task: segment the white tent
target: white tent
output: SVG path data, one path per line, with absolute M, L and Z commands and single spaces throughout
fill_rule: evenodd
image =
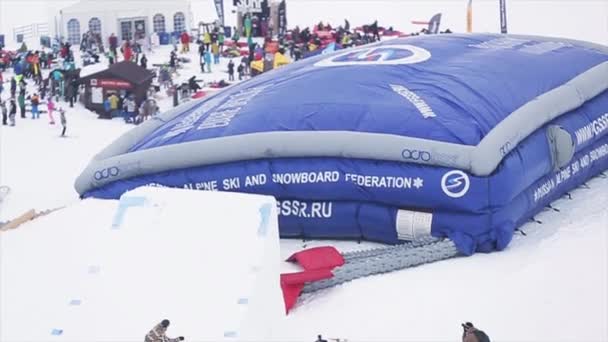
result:
M 56 25 L 57 33 L 62 36 L 73 44 L 79 43 L 83 33 L 88 31 L 101 34 L 104 41 L 113 33 L 121 40 L 133 38 L 141 33 L 148 35 L 152 33 L 189 31 L 192 26 L 192 14 L 189 0 L 155 0 L 152 7 L 150 2 L 145 1 L 91 0 L 81 0 L 80 2 L 62 9 L 56 19 Z

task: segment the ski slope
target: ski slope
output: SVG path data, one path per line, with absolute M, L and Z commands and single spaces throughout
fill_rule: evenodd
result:
M 518 235 L 504 252 L 450 260 L 399 272 L 360 280 L 304 298 L 291 314 L 272 324 L 269 341 L 312 341 L 318 335 L 346 338 L 350 341 L 403 341 L 458 340 L 461 332 L 460 322 L 472 321 L 496 341 L 608 341 L 608 179 L 598 177 L 588 183 L 589 188 L 580 188 L 572 193 L 572 200 L 565 198 L 553 204 L 560 212 L 549 209 L 536 217 L 543 224 L 531 223 L 521 228 L 527 235 Z M 37 244 L 23 246 L 23 252 L 39 258 L 40 248 L 45 247 L 49 254 L 60 253 L 61 249 L 45 245 L 44 233 L 57 229 L 56 237 L 60 237 L 77 251 L 76 236 L 90 239 L 84 233 L 98 225 L 112 224 L 114 204 L 108 202 L 96 208 L 88 202 L 80 203 L 72 182 L 95 153 L 132 127 L 119 120 L 99 120 L 78 103 L 73 110 L 68 108 L 68 138 L 60 138 L 60 127 L 49 125 L 44 116 L 39 120 L 17 120 L 17 127 L 0 127 L 0 185 L 10 186 L 11 191 L 0 209 L 0 221 L 8 220 L 31 208 L 44 209 L 68 205 L 69 221 L 61 211 L 20 227 L 18 231 L 37 239 Z M 151 325 L 164 318 L 164 313 L 150 315 L 138 304 L 120 308 L 120 303 L 109 302 L 94 314 L 99 316 L 125 315 L 146 317 L 145 325 L 121 326 L 116 332 L 121 338 L 106 332 L 77 336 L 87 341 L 104 339 L 118 341 L 128 337 L 140 341 Z M 280 253 L 282 259 L 305 247 L 333 244 L 343 251 L 367 248 L 375 245 L 367 243 L 282 240 Z M 27 281 L 17 289 L 19 298 L 26 298 L 32 293 L 44 290 L 56 275 L 51 268 L 36 276 L 45 281 Z M 182 312 L 169 317 L 173 322 L 169 332 L 185 336 L 192 342 L 203 335 L 180 333 L 198 313 Z M 183 254 L 166 253 L 164 261 L 171 265 L 159 274 L 170 277 L 180 272 L 179 267 L 194 267 Z M 13 327 L 14 317 L 5 300 L 1 300 L 0 336 Z M 6 272 L 8 234 L 0 233 L 1 278 L 9 277 Z M 55 304 L 64 306 L 63 314 L 76 318 L 67 303 L 74 298 L 68 288 L 59 288 L 65 295 Z M 61 322 L 51 322 L 44 336 L 32 336 L 29 340 L 52 341 L 51 328 L 61 328 Z M 210 81 L 226 77 L 224 59 L 221 69 L 215 68 L 214 74 L 201 76 Z M 35 269 L 40 266 L 17 259 L 11 269 Z M 198 65 L 190 64 L 181 72 L 185 79 L 197 73 Z M 152 64 L 168 55 L 168 51 L 160 51 L 150 58 Z M 201 249 L 215 245 L 215 241 L 197 239 Z M 281 263 L 282 272 L 298 270 L 293 264 Z M 50 316 L 53 309 L 45 304 L 38 309 Z M 160 101 L 162 108 L 171 107 L 169 98 Z M 132 249 L 145 252 L 145 247 L 138 244 Z M 201 322 L 197 328 L 204 330 L 211 326 Z M 200 226 L 207 224 L 203 215 L 199 215 Z M 120 247 L 122 254 L 128 247 L 126 240 Z M 185 243 L 185 234 L 173 237 Z M 176 292 L 185 284 L 175 281 Z M 65 225 L 57 225 L 53 220 L 61 218 Z M 28 311 L 28 317 L 36 317 L 37 313 Z M 75 288 L 87 285 L 74 283 Z M 72 235 L 81 229 L 83 234 Z M 113 265 L 121 264 L 115 259 Z

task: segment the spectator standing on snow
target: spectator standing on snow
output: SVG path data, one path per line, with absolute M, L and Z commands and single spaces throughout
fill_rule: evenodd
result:
M 238 67 L 237 66 L 237 71 L 239 76 L 239 80 L 242 80 L 244 75 L 244 67 L 243 63 L 240 63 Z
M 43 101 L 46 97 L 49 79 L 48 78 L 43 80 L 40 83 L 39 89 L 41 98 Z
M 205 58 L 206 60 L 205 52 L 203 52 L 200 56 L 200 60 L 201 72 L 204 73 L 205 71 L 205 65 L 206 63 Z
M 2 72 L 0 70 L 0 97 L 4 89 L 3 83 L 4 83 Z
M 109 38 L 109 42 L 110 50 L 111 51 L 113 56 L 115 57 L 117 54 L 117 50 L 118 42 L 117 38 L 113 32 Z
M 169 66 L 170 66 L 174 73 L 177 66 L 177 57 L 174 51 L 171 51 L 170 56 Z
M 137 115 L 136 110 L 137 110 L 137 106 L 133 95 L 131 95 L 124 101 L 123 108 L 126 112 L 125 117 L 125 122 L 128 123 L 134 122 L 134 120 Z
M 119 101 L 120 101 L 117 95 L 116 94 L 112 94 L 108 99 L 110 103 L 110 107 L 111 117 L 117 116 L 117 111 L 119 107 Z
M 107 53 L 107 56 L 108 62 L 110 66 L 114 64 L 115 62 L 115 55 L 114 51 L 110 49 Z
M 8 111 L 6 107 L 6 103 L 4 101 L 0 100 L 0 110 L 2 114 L 2 123 L 3 125 L 7 125 L 8 123 Z
M 209 32 L 205 32 L 203 38 L 203 42 L 206 50 L 208 51 L 211 43 L 211 34 L 210 36 Z
M 241 63 L 243 67 L 243 74 L 246 75 L 249 73 L 249 63 L 250 61 L 248 56 L 243 56 L 241 59 Z
M 18 98 L 18 102 L 20 110 L 21 118 L 25 118 L 26 117 L 25 114 L 25 95 L 23 94 L 19 94 Z
M 220 55 L 219 46 L 217 42 L 214 42 L 211 47 L 213 55 L 214 60 L 214 64 L 219 64 L 220 60 Z
M 65 111 L 63 108 L 59 108 L 60 118 L 62 129 L 61 137 L 65 137 L 66 132 L 67 128 L 67 121 L 65 113 Z
M 211 62 L 212 56 L 211 58 L 211 53 L 208 49 L 205 53 L 204 58 L 205 63 L 207 67 L 207 72 L 210 73 L 211 73 Z
M 70 106 L 71 107 L 73 107 L 73 105 L 76 101 L 77 102 L 79 90 L 79 83 L 77 79 L 75 78 L 73 78 L 70 83 L 71 93 L 71 97 L 69 98 Z
M 155 326 L 145 337 L 145 342 L 172 342 L 183 341 L 185 337 L 181 336 L 173 339 L 166 336 L 166 331 L 170 324 L 169 320 L 165 319 L 160 323 Z
M 32 119 L 39 119 L 40 115 L 39 114 L 38 105 L 41 103 L 37 94 L 33 94 L 33 95 L 30 100 L 31 105 Z
M 225 38 L 225 36 L 223 30 L 220 30 L 219 34 L 218 35 L 218 42 L 220 53 L 223 53 L 223 49 Z
M 133 56 L 133 51 L 129 42 L 127 41 L 126 40 L 122 48 L 122 50 L 123 56 L 125 61 L 131 61 L 131 60 Z
M 244 21 L 245 33 L 246 37 L 251 37 L 252 31 L 252 21 L 249 14 L 248 13 L 245 17 Z
M 11 97 L 15 97 L 17 85 L 17 83 L 14 76 L 13 78 L 12 76 L 10 83 L 10 89 Z
M 478 329 L 470 322 L 465 322 L 467 323 L 461 324 L 463 328 L 462 341 L 465 342 L 490 342 L 490 340 L 486 333 Z
M 228 67 L 229 81 L 234 81 L 234 68 L 235 66 L 233 61 L 232 58 L 229 62 Z
M 142 56 L 140 60 L 140 64 L 142 68 L 147 69 L 147 64 L 148 60 L 145 54 L 146 53 L 142 54 Z
M 104 101 L 103 103 L 105 115 L 103 116 L 106 118 L 111 119 L 112 117 L 111 110 L 112 112 L 111 106 L 110 97 L 107 97 Z
M 239 30 L 235 27 L 234 28 L 234 33 L 232 37 L 232 39 L 235 45 L 237 45 L 238 42 L 240 38 Z
M 9 118 L 10 124 L 11 126 L 15 126 L 15 119 L 17 110 L 17 106 L 14 98 L 12 98 L 10 99 Z
M 55 124 L 54 118 L 53 116 L 53 112 L 55 108 L 55 105 L 51 96 L 48 100 L 47 103 L 47 107 L 49 119 L 49 124 Z
M 185 31 L 181 33 L 180 38 L 182 45 L 182 53 L 186 53 L 189 52 L 189 48 L 190 38 L 189 34 Z

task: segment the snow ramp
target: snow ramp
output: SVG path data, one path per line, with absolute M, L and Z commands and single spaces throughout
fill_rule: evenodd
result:
M 146 333 L 163 319 L 172 321 L 167 334 L 172 337 L 185 336 L 189 341 L 265 340 L 270 336 L 273 323 L 285 314 L 279 278 L 280 261 L 278 229 L 275 199 L 267 196 L 196 191 L 151 187 L 144 187 L 125 193 L 120 200 L 86 200 L 11 231 L 0 233 L 0 268 L 2 272 L 0 279 L 0 341 L 143 341 Z

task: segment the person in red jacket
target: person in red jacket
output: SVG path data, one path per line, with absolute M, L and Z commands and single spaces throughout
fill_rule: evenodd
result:
M 125 61 L 131 61 L 133 54 L 132 48 L 131 47 L 128 41 L 126 41 L 123 46 L 122 51 L 124 58 Z
M 187 32 L 184 31 L 181 35 L 180 38 L 182 45 L 182 53 L 190 52 L 189 51 L 189 47 L 190 37 Z

